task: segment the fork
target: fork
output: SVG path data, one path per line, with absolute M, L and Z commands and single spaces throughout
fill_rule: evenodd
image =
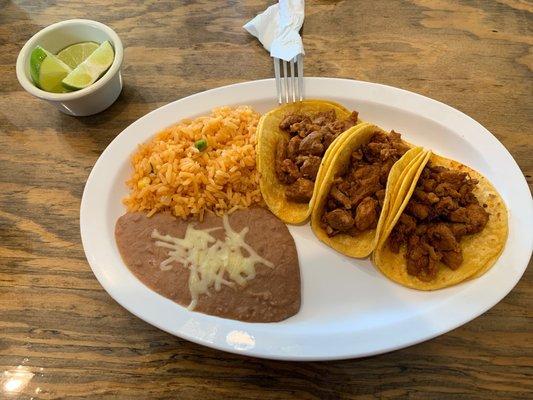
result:
M 274 67 L 278 100 L 279 104 L 299 101 L 303 100 L 303 55 L 299 54 L 293 58 L 290 62 L 274 57 Z M 288 74 L 289 67 L 288 64 L 290 64 L 290 77 Z M 283 76 L 281 76 L 281 70 L 283 70 Z

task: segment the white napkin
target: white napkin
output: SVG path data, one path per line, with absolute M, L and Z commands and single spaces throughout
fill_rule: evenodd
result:
M 265 49 L 269 51 L 271 56 L 289 61 L 299 54 L 305 54 L 301 37 L 299 31 L 304 21 L 304 0 L 279 0 L 279 4 L 276 4 L 269 7 L 262 13 L 258 15 L 243 26 L 248 32 L 259 39 Z

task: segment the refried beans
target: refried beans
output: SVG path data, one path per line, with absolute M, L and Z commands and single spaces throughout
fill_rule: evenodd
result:
M 272 267 L 259 263 L 255 264 L 255 276 L 251 277 L 243 284 L 221 285 L 217 291 L 214 287 L 209 288 L 209 293 L 200 295 L 195 303 L 194 310 L 202 313 L 249 322 L 274 322 L 283 320 L 299 312 L 301 297 L 301 287 L 298 257 L 294 241 L 286 226 L 269 211 L 259 207 L 253 207 L 228 214 L 228 221 L 233 231 L 240 232 L 247 227 L 248 231 L 245 236 L 245 241 L 258 255 L 271 263 Z M 186 307 L 190 305 L 192 299 L 189 284 L 189 269 L 178 262 L 173 263 L 168 270 L 161 269 L 161 263 L 169 258 L 169 249 L 156 245 L 156 241 L 152 236 L 155 230 L 161 235 L 167 235 L 180 239 L 184 237 L 190 223 L 198 230 L 222 228 L 208 231 L 210 235 L 219 240 L 224 241 L 223 218 L 208 213 L 202 222 L 191 222 L 177 219 L 168 212 L 158 213 L 149 218 L 143 213 L 136 212 L 125 214 L 118 219 L 115 229 L 115 235 L 118 247 L 124 261 L 133 274 L 148 287 L 160 294 Z M 247 256 L 247 251 L 243 250 L 242 255 Z

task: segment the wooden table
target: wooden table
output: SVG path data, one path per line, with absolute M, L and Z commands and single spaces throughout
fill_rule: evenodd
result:
M 114 137 L 136 119 L 166 103 L 209 88 L 272 76 L 272 62 L 259 43 L 240 27 L 273 1 L 136 2 L 91 0 L 83 3 L 1 1 L 0 23 L 0 368 L 1 376 L 0 397 L 8 399 L 115 398 L 246 399 L 345 399 L 349 398 L 470 399 L 500 398 L 520 400 L 533 395 L 532 268 L 502 302 L 474 321 L 443 336 L 409 348 L 376 357 L 338 362 L 293 363 L 259 360 L 224 353 L 199 346 L 167 334 L 147 324 L 120 307 L 98 284 L 85 258 L 79 235 L 79 205 L 85 181 L 96 159 Z M 400 2 L 382 1 L 307 1 L 307 15 L 303 31 L 307 76 L 332 76 L 361 79 L 396 86 L 440 100 L 472 116 L 497 136 L 516 159 L 531 185 L 533 169 L 532 122 L 533 62 L 531 29 L 533 5 L 517 0 L 486 2 L 417 0 Z M 22 90 L 17 81 L 14 67 L 18 51 L 29 37 L 45 26 L 64 19 L 90 17 L 112 26 L 123 40 L 125 51 L 123 73 L 125 87 L 117 103 L 96 117 L 69 118 Z

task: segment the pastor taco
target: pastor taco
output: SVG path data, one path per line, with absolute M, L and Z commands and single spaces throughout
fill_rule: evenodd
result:
M 410 186 L 405 197 L 396 201 L 400 204 L 394 215 L 389 214 L 378 245 L 373 255 L 374 264 L 390 279 L 405 286 L 421 290 L 434 290 L 457 284 L 465 280 L 479 276 L 488 270 L 496 261 L 504 248 L 508 233 L 508 217 L 506 207 L 501 197 L 489 181 L 478 172 L 458 162 L 432 154 L 418 166 L 416 178 Z
M 413 172 L 423 159 L 424 151 L 419 147 L 413 147 L 401 139 L 401 135 L 393 131 L 388 133 L 374 125 L 366 124 L 353 130 L 339 146 L 329 162 L 312 214 L 311 221 L 313 231 L 320 240 L 341 253 L 353 257 L 367 257 L 375 247 L 386 216 L 391 212 L 391 200 L 400 186 L 401 181 L 413 179 Z
M 324 166 L 346 131 L 360 123 L 357 112 L 351 112 L 344 107 L 334 102 L 319 100 L 307 100 L 299 102 L 283 105 L 265 114 L 259 122 L 257 130 L 257 161 L 260 178 L 260 188 L 266 204 L 275 215 L 286 223 L 300 224 L 309 217 L 322 179 Z

